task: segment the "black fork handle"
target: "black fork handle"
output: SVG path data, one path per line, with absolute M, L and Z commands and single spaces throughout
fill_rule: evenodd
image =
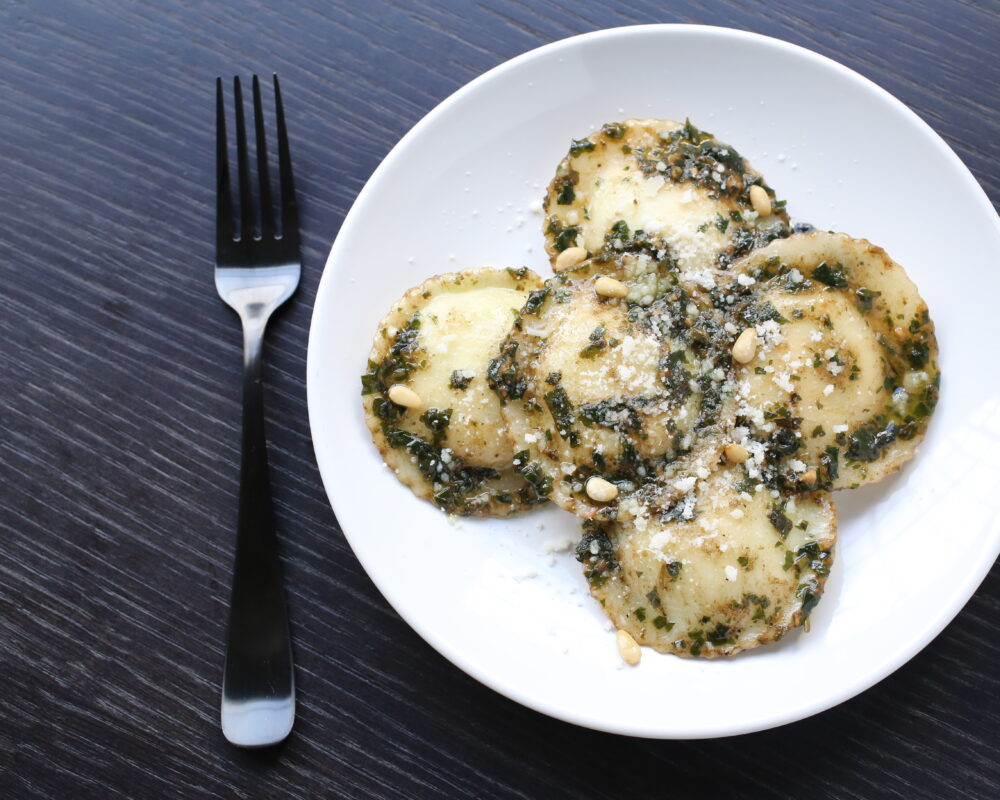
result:
M 264 423 L 262 372 L 263 324 L 255 320 L 244 323 L 244 364 L 241 471 L 236 549 L 223 686 L 224 716 L 226 705 L 263 704 L 267 706 L 291 703 L 290 715 L 294 715 L 294 676 L 290 634 L 275 525 L 275 516 L 270 486 Z

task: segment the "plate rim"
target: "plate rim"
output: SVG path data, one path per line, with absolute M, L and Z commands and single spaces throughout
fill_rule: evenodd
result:
M 334 457 L 312 433 L 319 427 L 319 402 L 314 385 L 317 320 L 324 312 L 331 285 L 339 276 L 334 275 L 344 232 L 363 207 L 383 175 L 412 141 L 440 115 L 498 75 L 523 63 L 561 50 L 584 46 L 594 40 L 643 35 L 698 33 L 751 41 L 817 62 L 867 89 L 908 117 L 942 155 L 993 216 L 994 233 L 1000 242 L 1000 221 L 985 190 L 954 150 L 920 115 L 877 83 L 834 59 L 783 39 L 741 29 L 688 23 L 658 23 L 607 28 L 566 37 L 531 49 L 502 62 L 473 78 L 440 101 L 414 124 L 386 154 L 356 196 L 342 222 L 323 267 L 310 320 L 306 373 L 307 408 L 313 448 L 325 493 L 344 536 L 369 579 L 394 611 L 431 647 L 472 678 L 501 695 L 539 713 L 589 729 L 641 738 L 673 740 L 720 738 L 768 730 L 810 717 L 850 700 L 880 682 L 916 656 L 949 625 L 974 595 L 1000 554 L 1000 537 L 992 543 L 993 561 L 984 558 L 977 569 L 970 572 L 953 594 L 954 600 L 912 643 L 864 674 L 818 702 L 743 724 L 718 725 L 709 730 L 667 732 L 597 720 L 551 704 L 510 685 L 493 672 L 489 664 L 473 663 L 446 638 L 438 636 L 393 599 L 393 591 L 376 578 L 337 515 L 334 486 L 328 459 Z

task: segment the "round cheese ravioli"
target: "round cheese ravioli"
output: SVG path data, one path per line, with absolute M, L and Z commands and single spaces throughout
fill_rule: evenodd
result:
M 657 651 L 689 657 L 714 657 L 732 654 L 780 639 L 788 630 L 803 624 L 819 599 L 832 562 L 836 531 L 836 510 L 827 492 L 786 493 L 774 499 L 772 492 L 747 479 L 744 468 L 722 467 L 692 488 L 689 495 L 661 520 L 600 523 L 587 521 L 577 551 L 593 595 L 616 626 Z
M 362 382 L 365 419 L 377 447 L 402 483 L 447 512 L 463 515 L 506 516 L 544 501 L 544 497 L 515 467 L 513 449 L 500 413 L 499 401 L 487 385 L 487 367 L 531 291 L 542 286 L 540 278 L 526 268 L 505 270 L 485 268 L 436 276 L 407 292 L 380 323 Z
M 777 241 L 733 265 L 741 281 L 736 286 L 747 293 L 738 312 L 740 326 L 753 324 L 759 341 L 754 359 L 738 369 L 736 442 L 747 448 L 751 473 L 779 483 L 841 489 L 877 481 L 910 459 L 924 434 L 938 395 L 937 345 L 927 307 L 904 270 L 879 247 L 841 234 L 815 232 Z
M 784 204 L 775 201 L 774 192 L 734 149 L 688 123 L 682 124 L 667 120 L 628 120 L 604 125 L 600 131 L 573 142 L 548 189 L 544 202 L 546 249 L 555 265 L 560 252 L 577 246 L 592 254 L 649 247 L 674 260 L 684 278 L 697 283 L 706 280 L 706 274 L 759 246 L 791 232 Z
M 640 254 L 606 262 L 590 261 L 548 280 L 544 289 L 533 293 L 490 369 L 490 382 L 503 404 L 501 409 L 522 468 L 540 479 L 556 504 L 580 516 L 608 519 L 634 514 L 637 507 L 667 501 L 674 493 L 669 480 L 695 469 L 710 469 L 718 460 L 722 440 L 711 432 L 722 429 L 727 407 L 723 387 L 729 376 L 728 352 L 711 346 L 712 333 L 727 337 L 709 302 L 699 306 L 693 297 L 669 283 L 669 266 Z M 626 297 L 613 298 L 598 293 L 609 272 L 623 279 Z M 596 477 L 614 485 L 595 492 L 589 481 Z M 640 303 L 627 298 L 640 293 Z

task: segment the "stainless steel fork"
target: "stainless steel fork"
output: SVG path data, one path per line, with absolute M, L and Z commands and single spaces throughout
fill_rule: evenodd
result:
M 299 281 L 301 268 L 297 213 L 288 141 L 278 78 L 274 75 L 274 96 L 278 146 L 280 230 L 272 207 L 260 87 L 257 76 L 252 77 L 260 213 L 255 215 L 240 79 L 234 78 L 236 145 L 238 173 L 238 213 L 234 212 L 230 181 L 222 78 L 217 79 L 217 238 L 215 283 L 221 298 L 239 314 L 244 334 L 243 427 L 237 536 L 221 706 L 221 722 L 224 735 L 234 745 L 259 748 L 282 741 L 292 729 L 295 711 L 295 690 L 291 643 L 268 471 L 261 378 L 263 336 L 270 314 L 294 292 Z

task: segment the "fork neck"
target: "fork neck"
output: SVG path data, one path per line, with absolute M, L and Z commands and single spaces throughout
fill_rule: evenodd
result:
M 244 469 L 260 469 L 258 459 L 264 459 L 266 464 L 266 456 L 257 451 L 262 450 L 264 437 L 263 422 L 262 353 L 266 318 L 243 319 L 244 346 L 243 395 L 243 447 Z
M 259 378 L 261 367 L 264 329 L 266 325 L 266 318 L 243 318 L 243 330 L 244 346 L 243 350 L 244 362 L 244 369 L 246 373 L 255 372 Z

